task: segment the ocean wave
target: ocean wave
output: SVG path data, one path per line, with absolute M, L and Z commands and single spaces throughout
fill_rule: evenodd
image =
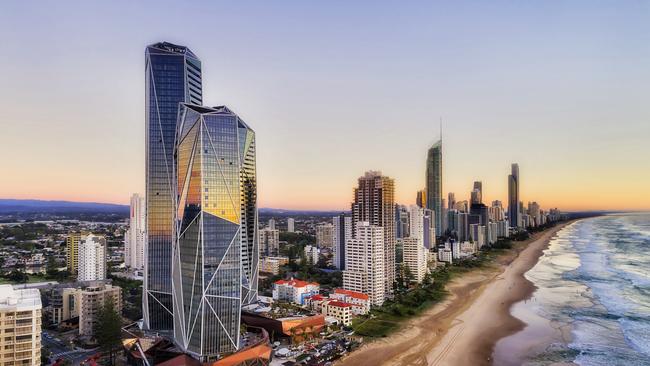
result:
M 630 216 L 607 216 L 579 221 L 560 230 L 534 268 L 525 275 L 539 288 L 535 293 L 537 313 L 547 319 L 571 325 L 572 340 L 567 346 L 575 352 L 575 363 L 582 365 L 650 365 L 650 259 L 650 215 L 634 215 Z M 538 364 L 539 359 L 532 360 L 531 364 Z

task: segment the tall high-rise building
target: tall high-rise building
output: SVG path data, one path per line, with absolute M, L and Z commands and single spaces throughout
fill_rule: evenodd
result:
M 528 207 L 527 212 L 533 222 L 533 226 L 538 226 L 542 224 L 541 219 L 542 215 L 541 214 L 541 210 L 540 205 L 536 202 L 528 202 Z
M 456 202 L 455 195 L 453 192 L 449 192 L 448 195 L 448 210 L 452 210 L 456 209 Z
M 422 189 L 424 190 L 420 190 L 417 192 L 416 201 L 416 205 L 419 207 L 423 207 L 421 208 L 427 207 L 427 196 L 426 189 Z
M 443 227 L 442 196 L 442 140 L 438 140 L 428 151 L 426 165 L 426 197 L 427 203 L 426 207 L 435 213 L 435 220 L 436 236 L 441 236 Z
M 469 240 L 469 213 L 463 212 L 458 212 L 457 231 L 457 235 L 458 241 L 462 242 Z
M 265 228 L 260 230 L 259 231 L 259 240 L 260 252 L 267 256 L 277 256 L 279 253 L 279 230 L 275 229 Z
M 129 228 L 125 234 L 125 265 L 131 268 L 138 269 L 142 269 L 144 260 L 145 223 L 146 218 L 145 213 L 145 199 L 137 194 L 133 194 L 130 201 L 130 207 Z
M 482 186 L 482 181 L 475 181 L 473 184 L 473 189 L 471 197 L 471 199 L 472 197 L 471 204 L 478 203 L 482 203 L 482 197 L 483 193 Z
M 68 271 L 72 274 L 76 274 L 78 271 L 78 249 L 80 241 L 81 241 L 82 233 L 76 232 L 70 232 L 66 238 L 66 264 Z
M 495 221 L 501 221 L 506 220 L 503 207 L 502 202 L 498 200 L 496 200 L 492 202 L 492 206 L 490 208 L 490 218 Z
M 174 206 L 175 165 L 174 154 L 179 103 L 184 102 L 202 105 L 202 80 L 201 63 L 197 56 L 186 47 L 164 42 L 147 46 L 145 53 L 145 103 L 146 137 L 146 239 L 144 253 L 143 310 L 144 329 L 171 330 L 173 326 L 172 309 L 172 291 L 171 276 Z
M 90 235 L 84 236 L 79 244 L 79 254 L 78 281 L 97 281 L 106 279 L 106 252 L 107 250 L 105 237 L 91 234 Z
M 396 238 L 399 239 L 409 236 L 409 215 L 408 208 L 405 206 L 396 204 L 395 215 L 396 234 Z
M 367 222 L 373 226 L 382 227 L 384 236 L 383 244 L 385 257 L 383 263 L 385 267 L 384 271 L 385 279 L 385 293 L 388 297 L 392 294 L 393 286 L 395 279 L 395 247 L 396 241 L 394 219 L 395 206 L 394 195 L 394 180 L 386 176 L 377 171 L 370 171 L 358 179 L 358 186 L 354 190 L 354 201 L 351 206 L 352 210 L 352 214 L 353 236 L 357 233 L 356 227 L 358 222 Z
M 455 236 L 457 239 L 458 235 L 458 228 L 459 224 L 458 221 L 458 217 L 459 211 L 455 209 L 449 209 L 447 213 L 448 230 L 450 235 Z
M 334 225 L 330 223 L 322 224 L 316 226 L 316 243 L 318 248 L 332 248 L 333 244 Z
M 384 301 L 386 297 L 385 278 L 385 268 L 384 261 L 385 257 L 384 232 L 384 227 L 372 225 L 367 222 L 357 222 L 355 225 L 355 233 L 354 237 L 349 239 L 346 244 L 346 268 L 343 272 L 343 285 L 344 289 L 363 293 L 369 296 L 370 303 L 375 306 L 380 306 Z
M 467 200 L 462 200 L 464 201 L 460 201 L 456 202 L 456 204 L 455 209 L 459 211 L 460 212 L 469 212 L 469 204 Z
M 471 192 L 470 199 L 470 206 L 476 204 L 481 204 L 482 202 L 482 191 L 476 188 Z
M 412 275 L 415 282 L 420 283 L 426 274 L 427 268 L 427 248 L 435 239 L 435 229 L 433 226 L 433 212 L 425 208 L 421 208 L 416 205 L 411 205 L 408 209 L 410 221 L 410 231 L 409 236 L 401 239 L 403 263 Z
M 346 243 L 352 236 L 352 218 L 342 213 L 332 219 L 333 227 L 334 225 L 333 238 L 334 266 L 342 271 L 346 269 L 345 263 L 346 253 Z
M 236 351 L 240 343 L 240 318 L 241 306 L 257 300 L 258 270 L 259 259 L 255 148 L 255 134 L 237 115 L 224 106 L 211 108 L 182 103 L 179 110 L 176 155 L 176 202 L 175 236 L 172 267 L 174 338 L 178 347 L 203 362 L 211 361 L 226 353 Z
M 12 285 L 0 285 L 0 324 L 2 324 L 2 337 L 0 337 L 0 348 L 2 352 L 0 359 L 3 365 L 25 365 L 34 366 L 41 365 L 41 347 L 42 307 L 39 289 L 14 289 Z
M 441 202 L 441 212 L 443 216 L 442 221 L 442 227 L 441 232 L 442 234 L 446 234 L 448 229 L 447 214 L 448 210 L 447 206 L 446 199 L 442 199 Z
M 273 218 L 272 218 L 268 220 L 268 228 L 274 230 L 276 229 L 276 220 Z
M 293 233 L 294 231 L 295 233 L 295 220 L 292 218 L 288 218 L 287 221 L 287 232 Z
M 514 163 L 511 166 L 511 173 L 508 177 L 508 220 L 511 227 L 521 227 L 521 222 L 520 199 L 519 194 L 520 188 L 519 169 L 518 164 Z

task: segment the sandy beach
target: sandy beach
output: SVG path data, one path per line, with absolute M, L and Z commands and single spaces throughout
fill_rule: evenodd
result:
M 569 223 L 563 223 L 551 229 L 534 235 L 524 242 L 517 243 L 515 249 L 497 258 L 493 266 L 467 273 L 451 281 L 447 287 L 451 295 L 444 301 L 405 323 L 399 331 L 386 338 L 369 343 L 342 359 L 336 364 L 345 366 L 366 365 L 490 365 L 492 350 L 499 339 L 523 329 L 525 324 L 511 315 L 509 310 L 512 304 L 530 297 L 534 290 L 534 286 L 523 275 L 534 266 L 555 233 Z

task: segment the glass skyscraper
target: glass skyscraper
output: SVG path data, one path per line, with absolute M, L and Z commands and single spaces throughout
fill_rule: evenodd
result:
M 519 188 L 519 168 L 517 163 L 513 163 L 511 166 L 511 173 L 508 177 L 508 218 L 510 227 L 521 227 L 521 212 L 520 207 Z
M 255 148 L 255 134 L 240 118 L 226 107 L 210 108 L 184 103 L 178 113 L 176 159 L 176 215 L 172 272 L 175 343 L 184 350 L 203 362 L 216 360 L 221 355 L 239 349 L 241 305 L 257 301 L 258 264 L 259 260 Z
M 428 151 L 426 165 L 426 208 L 432 210 L 435 216 L 435 232 L 438 237 L 442 235 L 443 223 L 442 200 L 442 140 L 438 140 Z
M 146 48 L 145 86 L 146 144 L 146 234 L 144 264 L 143 317 L 145 329 L 161 331 L 171 330 L 173 326 L 171 273 L 174 206 L 174 149 L 176 141 L 176 128 L 180 102 L 202 103 L 201 61 L 188 48 L 164 42 L 151 45 Z

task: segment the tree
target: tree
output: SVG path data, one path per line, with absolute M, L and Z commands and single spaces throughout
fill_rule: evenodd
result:
M 102 351 L 109 354 L 110 360 L 110 365 L 114 365 L 114 355 L 121 345 L 121 318 L 116 310 L 111 298 L 108 298 L 99 312 L 97 321 L 94 330 L 95 337 Z
M 18 270 L 14 270 L 5 277 L 9 280 L 14 283 L 26 283 L 29 279 L 28 275 L 22 271 Z

